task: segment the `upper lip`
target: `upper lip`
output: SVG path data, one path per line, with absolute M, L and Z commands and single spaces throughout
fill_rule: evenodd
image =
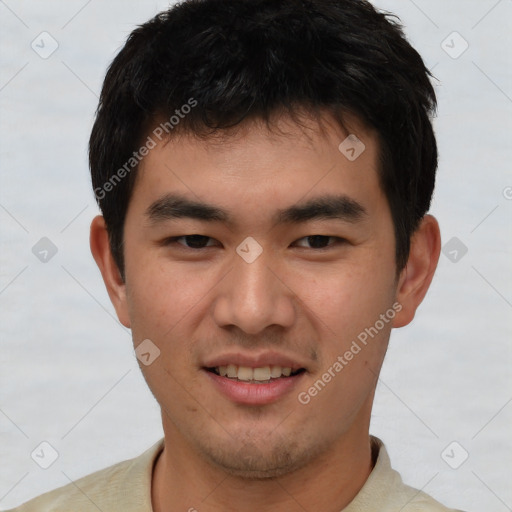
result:
M 288 367 L 293 370 L 306 369 L 306 365 L 296 358 L 275 352 L 268 351 L 257 354 L 251 354 L 236 352 L 227 353 L 210 358 L 204 363 L 204 367 L 209 368 L 215 368 L 221 366 L 226 366 L 230 364 L 254 368 L 268 366 L 278 366 L 286 368 Z

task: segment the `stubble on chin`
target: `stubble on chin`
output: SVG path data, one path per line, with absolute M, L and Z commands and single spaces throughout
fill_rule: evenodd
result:
M 280 438 L 274 434 L 272 441 L 263 439 L 258 442 L 250 439 L 229 442 L 220 445 L 213 442 L 206 444 L 204 437 L 199 448 L 202 455 L 208 462 L 232 477 L 247 480 L 259 480 L 274 479 L 291 473 L 305 466 L 328 449 L 328 443 L 311 446 L 307 446 L 296 439 L 290 439 Z M 235 447 L 240 444 L 242 445 L 237 449 Z

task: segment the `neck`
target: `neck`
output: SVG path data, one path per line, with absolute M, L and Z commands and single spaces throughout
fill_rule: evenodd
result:
M 165 446 L 156 463 L 153 474 L 152 493 L 153 512 L 195 511 L 200 512 L 233 512 L 237 511 L 254 512 L 265 510 L 276 512 L 301 512 L 308 510 L 339 511 L 346 507 L 355 497 L 366 481 L 373 467 L 371 446 L 368 431 L 369 425 L 355 425 L 326 452 L 318 456 L 308 464 L 293 472 L 280 477 L 265 479 L 254 479 L 231 476 L 220 468 L 214 466 L 192 450 L 185 438 L 164 422 Z

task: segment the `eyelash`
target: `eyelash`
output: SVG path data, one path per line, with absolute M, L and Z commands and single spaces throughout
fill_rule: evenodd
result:
M 195 234 L 193 235 L 184 235 L 177 237 L 170 237 L 163 241 L 163 245 L 168 246 L 177 243 L 183 247 L 184 249 L 188 249 L 196 252 L 201 250 L 206 249 L 213 246 L 208 246 L 197 248 L 189 247 L 179 243 L 178 240 L 183 239 L 194 237 L 198 237 L 205 238 L 210 240 L 214 240 L 213 238 L 202 235 Z M 348 242 L 344 239 L 339 237 L 326 235 L 310 235 L 298 239 L 298 241 L 311 238 L 318 237 L 336 240 L 337 244 L 332 244 L 326 247 L 316 248 L 311 247 L 310 249 L 317 251 L 324 251 L 334 247 L 336 245 L 342 244 Z

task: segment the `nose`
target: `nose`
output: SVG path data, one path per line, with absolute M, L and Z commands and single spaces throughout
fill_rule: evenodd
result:
M 213 311 L 214 319 L 219 327 L 226 327 L 235 325 L 246 333 L 254 335 L 260 333 L 268 327 L 276 325 L 286 328 L 292 326 L 295 320 L 297 306 L 294 292 L 286 283 L 286 276 L 276 260 L 271 258 L 270 251 L 264 250 L 257 259 L 249 263 L 237 255 L 234 259 L 234 266 L 219 285 Z

